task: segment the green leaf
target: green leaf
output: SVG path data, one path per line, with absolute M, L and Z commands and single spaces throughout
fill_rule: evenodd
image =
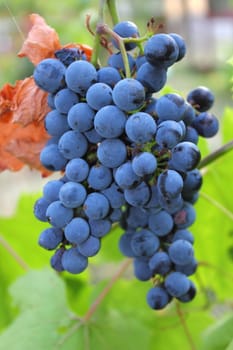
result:
M 233 349 L 232 344 L 233 346 L 233 332 L 232 334 L 233 326 L 233 314 L 231 313 L 206 330 L 203 335 L 203 350 L 231 350 Z
M 224 111 L 223 117 L 221 125 L 222 130 L 223 140 L 224 143 L 229 141 L 233 139 L 232 131 L 233 127 L 233 108 L 227 107 L 226 107 Z

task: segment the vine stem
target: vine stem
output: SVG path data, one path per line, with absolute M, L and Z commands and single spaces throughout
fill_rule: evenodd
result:
M 101 45 L 101 36 L 96 29 L 95 36 L 93 50 L 91 58 L 91 62 L 95 67 L 98 66 L 98 62 Z M 98 26 L 104 23 L 104 9 L 106 1 L 107 0 L 100 0 L 99 4 L 98 15 L 97 27 L 95 28 L 98 28 Z
M 196 350 L 196 346 L 195 345 L 192 337 L 188 327 L 185 319 L 184 314 L 179 304 L 179 302 L 176 302 L 176 307 L 177 313 L 183 328 L 186 336 L 189 343 L 190 347 L 191 350 Z
M 202 159 L 199 164 L 198 168 L 201 169 L 212 163 L 212 162 L 216 160 L 233 149 L 233 140 L 230 141 L 217 149 Z
M 2 245 L 5 250 L 10 254 L 21 268 L 26 272 L 30 270 L 30 268 L 27 264 L 18 254 L 10 245 L 1 234 L 0 236 L 0 245 Z
M 119 279 L 127 269 L 131 263 L 132 260 L 130 259 L 126 259 L 121 266 L 118 271 L 114 274 L 109 282 L 106 286 L 101 292 L 84 316 L 83 318 L 83 322 L 88 322 L 100 304 L 104 299 L 106 296 L 110 291 L 113 286 Z
M 116 4 L 116 0 L 107 0 L 107 4 L 109 11 L 110 15 L 112 19 L 113 24 L 115 25 L 120 22 L 119 16 L 118 13 Z

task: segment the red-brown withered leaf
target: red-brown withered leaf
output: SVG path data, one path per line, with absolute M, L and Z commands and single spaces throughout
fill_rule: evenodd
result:
M 35 83 L 33 77 L 28 77 L 23 80 L 17 81 L 15 85 L 5 84 L 0 91 L 0 171 L 7 170 L 17 171 L 27 164 L 30 168 L 40 170 L 44 177 L 51 173 L 40 164 L 39 156 L 41 151 L 49 137 L 44 128 L 44 119 L 49 110 L 47 103 L 47 93 L 39 89 Z M 35 65 L 45 58 L 54 57 L 54 52 L 64 47 L 75 47 L 79 48 L 85 52 L 88 60 L 90 61 L 92 50 L 88 45 L 72 44 L 61 45 L 56 31 L 48 25 L 42 17 L 37 14 L 32 14 L 29 19 L 32 25 L 27 37 L 18 55 L 20 57 L 26 57 Z

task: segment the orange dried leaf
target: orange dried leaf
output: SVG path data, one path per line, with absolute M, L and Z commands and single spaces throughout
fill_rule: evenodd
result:
M 54 29 L 47 25 L 44 19 L 40 15 L 36 14 L 30 14 L 30 20 L 32 24 L 32 27 L 28 34 L 28 36 L 23 45 L 18 55 L 20 57 L 27 57 L 35 66 L 42 60 L 50 57 L 54 57 L 54 51 L 60 49 L 61 47 L 58 35 Z

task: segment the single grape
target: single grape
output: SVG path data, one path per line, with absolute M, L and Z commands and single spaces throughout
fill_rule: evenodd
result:
M 146 229 L 141 229 L 134 234 L 131 240 L 131 246 L 132 250 L 136 256 L 140 257 L 141 256 L 146 256 L 150 257 L 151 256 L 158 250 L 160 245 L 160 241 L 157 236 L 156 236 L 150 231 Z
M 185 229 L 179 229 L 175 231 L 173 236 L 172 238 L 172 242 L 175 242 L 177 240 L 186 240 L 192 244 L 194 243 L 194 238 L 191 232 Z
M 66 88 L 59 90 L 56 94 L 54 99 L 54 103 L 56 108 L 60 113 L 67 114 L 72 106 L 79 102 L 79 98 L 77 94 L 69 89 L 67 88 Z
M 44 185 L 43 190 L 43 197 L 49 201 L 50 202 L 51 202 L 55 201 L 59 199 L 59 192 L 61 187 L 63 186 L 64 182 L 60 180 L 50 180 Z
M 62 256 L 62 265 L 64 269 L 70 273 L 74 274 L 78 274 L 82 272 L 86 269 L 88 265 L 88 261 L 87 257 L 84 256 L 78 252 L 77 248 L 72 247 L 65 251 Z
M 171 159 L 169 163 L 169 166 L 173 169 L 178 171 L 185 172 L 192 170 L 197 166 L 199 162 L 201 157 L 200 152 L 197 146 L 197 145 L 187 141 L 185 141 L 178 143 L 171 151 Z
M 126 121 L 126 116 L 124 112 L 117 107 L 113 105 L 109 105 L 102 108 L 96 113 L 94 121 L 94 125 L 95 129 L 102 137 L 107 138 L 115 138 L 120 136 L 123 134 Z
M 96 237 L 100 238 L 106 235 L 110 232 L 112 224 L 111 224 L 110 220 L 106 219 L 100 219 L 98 220 L 89 220 L 89 224 L 91 232 L 91 235 Z
M 131 243 L 132 239 L 134 236 L 135 232 L 130 230 L 125 232 L 120 236 L 120 237 L 118 245 L 119 247 L 119 249 L 124 256 L 131 257 L 135 257 L 135 254 L 132 248 Z
M 80 217 L 75 217 L 65 226 L 64 231 L 65 238 L 71 243 L 74 244 L 79 244 L 85 241 L 89 236 L 90 232 L 90 228 L 88 222 L 84 219 Z
M 136 74 L 136 79 L 146 88 L 147 92 L 152 93 L 158 92 L 159 91 L 163 88 L 166 83 L 167 79 L 167 72 L 165 68 L 161 66 L 153 66 L 150 64 L 146 62 L 146 63 L 142 64 L 138 70 Z
M 182 129 L 179 123 L 173 120 L 167 120 L 162 122 L 158 125 L 158 126 L 156 134 L 155 139 L 159 146 L 163 147 L 161 148 L 166 148 L 171 149 L 179 143 L 182 139 Z
M 123 38 L 132 37 L 130 38 L 135 38 L 139 37 L 139 33 L 136 24 L 130 21 L 123 21 L 118 23 L 113 27 L 113 31 Z M 138 44 L 132 43 L 125 43 L 125 46 L 126 50 L 130 50 L 134 49 L 137 45 Z M 112 42 L 112 43 L 118 50 L 119 48 L 119 46 L 117 41 L 113 37 Z
M 47 218 L 46 213 L 48 207 L 51 203 L 51 201 L 44 197 L 40 197 L 42 198 L 37 199 L 34 205 L 33 212 L 35 217 L 39 220 L 45 222 L 47 222 Z
M 182 207 L 182 208 L 175 213 L 174 214 L 174 222 L 177 228 L 182 229 L 184 229 L 192 225 L 194 222 L 196 218 L 196 213 L 194 208 L 193 205 L 185 201 Z
M 98 164 L 96 165 L 91 167 L 88 175 L 87 180 L 89 187 L 94 189 L 95 190 L 102 190 L 106 188 L 111 184 L 112 180 L 112 173 L 110 169 L 100 164 Z
M 48 134 L 52 136 L 59 136 L 59 138 L 62 134 L 70 129 L 69 125 L 67 121 L 67 117 L 66 116 L 61 114 L 60 112 L 55 109 L 54 109 L 47 114 L 44 120 L 44 122 L 45 128 Z
M 156 131 L 157 127 L 155 122 L 153 118 L 148 114 L 144 112 L 138 112 L 136 113 L 131 115 L 128 119 L 125 126 L 126 133 L 130 140 L 136 143 L 144 143 L 150 141 L 154 138 Z
M 157 252 L 153 255 L 152 256 L 149 261 L 149 267 L 153 274 L 154 275 L 156 274 L 165 275 L 170 271 L 172 267 L 172 263 L 167 253 L 162 251 L 158 251 L 160 252 Z
M 47 92 L 54 93 L 64 86 L 64 81 L 66 72 L 66 68 L 59 60 L 51 58 L 46 58 L 39 63 L 34 70 L 33 75 L 36 84 L 43 90 Z
M 169 256 L 172 262 L 179 265 L 186 265 L 190 263 L 193 260 L 194 252 L 192 244 L 186 240 L 182 239 L 178 239 L 180 240 L 176 240 L 170 245 L 168 250 Z
M 66 83 L 69 89 L 83 96 L 85 95 L 89 87 L 93 84 L 97 82 L 97 73 L 95 67 L 90 63 L 86 61 L 78 60 L 80 61 L 75 61 L 68 66 L 66 70 L 65 77 Z
M 64 48 L 55 51 L 55 57 L 59 59 L 65 66 L 68 66 L 75 61 L 82 59 L 82 60 L 86 60 L 87 58 L 84 52 L 81 50 L 75 47 L 71 48 Z
M 179 301 L 184 302 L 184 303 L 189 302 L 193 300 L 195 296 L 197 291 L 195 286 L 193 282 L 191 280 L 190 282 L 190 286 L 187 292 L 181 296 L 177 298 Z
M 182 273 L 178 272 L 172 272 L 166 277 L 165 282 L 165 288 L 170 295 L 174 297 L 179 297 L 187 293 L 190 287 L 190 281 L 187 277 L 187 276 Z
M 130 207 L 126 215 L 126 221 L 128 226 L 133 229 L 137 229 L 139 227 L 143 227 L 147 226 L 148 222 L 149 213 L 145 209 L 138 207 Z
M 127 112 L 136 110 L 142 106 L 145 100 L 145 90 L 142 84 L 138 81 L 132 78 L 125 78 L 118 82 L 115 86 L 113 90 L 113 100 L 117 107 L 118 107 L 122 110 Z
M 124 192 L 125 200 L 131 205 L 135 207 L 141 207 L 143 206 L 149 201 L 150 197 L 150 190 L 147 184 L 144 181 L 142 182 L 133 188 L 127 189 L 124 190 Z
M 155 286 L 157 287 L 153 287 L 148 291 L 147 296 L 147 302 L 150 307 L 155 310 L 159 310 L 164 308 L 165 307 L 166 307 L 170 300 L 170 297 L 167 292 L 163 287 Z
M 182 120 L 184 114 L 186 109 L 186 106 L 185 101 L 179 94 L 175 93 L 168 93 L 158 98 L 156 105 L 156 111 L 158 116 L 161 121 L 168 120 L 173 120 L 178 122 L 178 121 Z
M 95 192 L 91 192 L 93 193 L 88 194 L 85 201 L 83 205 L 83 210 L 87 217 L 91 220 L 95 220 L 102 219 L 106 217 L 109 211 L 109 203 L 107 199 L 103 194 Z
M 47 220 L 49 221 L 51 225 L 58 228 L 62 228 L 66 226 L 71 220 L 73 217 L 73 209 L 65 207 L 62 203 L 62 202 L 58 200 L 51 203 L 48 207 L 46 211 Z
M 104 83 L 108 85 L 113 89 L 117 82 L 121 80 L 121 76 L 118 70 L 112 67 L 101 67 L 97 72 L 97 76 L 98 82 Z
M 87 90 L 86 97 L 87 102 L 90 107 L 95 110 L 99 110 L 103 107 L 111 104 L 112 102 L 112 90 L 107 84 L 103 83 L 96 83 L 92 85 L 91 85 L 89 89 Z
M 170 198 L 170 199 L 178 197 L 178 196 L 181 192 L 183 188 L 183 180 L 181 176 L 177 171 L 168 169 L 168 170 L 163 171 L 158 177 L 157 183 L 158 189 L 161 195 L 165 198 Z
M 87 257 L 91 257 L 97 254 L 99 251 L 101 247 L 101 243 L 100 239 L 94 236 L 90 235 L 85 241 L 78 245 L 78 250 L 82 255 Z
M 81 133 L 77 130 L 71 130 L 64 133 L 59 140 L 58 147 L 58 148 L 60 152 L 63 157 L 70 160 L 71 159 L 80 157 L 84 156 L 86 152 L 88 147 L 88 143 L 86 137 Z
M 114 174 L 114 177 L 117 184 L 121 189 L 128 189 L 135 186 L 137 184 L 138 184 L 140 179 L 138 175 L 133 171 L 132 162 L 128 161 L 125 163 L 124 163 L 117 168 Z
M 177 60 L 179 56 L 179 48 L 175 41 L 170 35 L 162 33 L 160 33 L 153 35 L 146 43 L 144 49 L 144 51 L 147 61 L 151 64 L 156 66 L 161 65 L 167 68 L 177 61 Z
M 55 253 L 52 256 L 50 260 L 50 264 L 52 268 L 58 272 L 60 272 L 64 271 L 64 267 L 62 265 L 62 256 L 65 250 L 62 246 L 61 248 L 57 249 Z
M 117 184 L 113 182 L 110 186 L 105 189 L 101 191 L 106 197 L 109 201 L 111 208 L 118 208 L 122 207 L 125 203 L 125 200 L 124 195 L 122 191 Z
M 179 51 L 178 58 L 177 56 L 176 62 L 179 61 L 185 56 L 186 52 L 186 45 L 184 40 L 183 37 L 176 33 L 169 33 L 169 34 L 175 41 L 178 47 Z
M 172 229 L 174 224 L 172 216 L 166 211 L 165 210 L 161 210 L 160 212 L 154 213 L 150 215 L 148 221 L 148 225 L 151 231 L 158 236 L 164 236 L 168 234 Z
M 204 86 L 200 86 L 190 91 L 187 96 L 187 100 L 196 110 L 200 112 L 204 112 L 210 109 L 212 106 L 214 102 L 214 97 L 213 93 L 206 87 Z
M 141 281 L 146 281 L 150 280 L 152 276 L 152 272 L 149 268 L 147 258 L 146 261 L 144 257 L 138 257 L 133 260 L 133 262 L 134 274 L 137 279 Z
M 53 250 L 62 242 L 63 238 L 63 232 L 61 229 L 52 227 L 53 228 L 48 228 L 42 231 L 39 237 L 39 241 L 38 242 L 40 246 L 48 250 Z
M 82 184 L 70 181 L 67 181 L 61 188 L 59 192 L 59 198 L 63 205 L 68 208 L 75 208 L 81 206 L 84 202 L 86 198 L 87 194 L 85 187 Z
M 67 118 L 68 123 L 71 129 L 76 130 L 80 132 L 84 132 L 89 130 L 94 127 L 94 122 L 95 112 L 88 104 L 84 102 L 81 102 L 76 104 L 69 110 Z
M 106 139 L 101 142 L 98 146 L 97 152 L 97 156 L 100 162 L 105 166 L 111 168 L 115 168 L 119 166 L 125 161 L 127 154 L 127 150 L 126 146 L 123 141 L 120 141 L 122 140 L 115 138 L 117 139 Z
M 192 125 L 196 130 L 200 136 L 207 138 L 208 138 L 212 137 L 216 135 L 219 129 L 219 122 L 217 118 L 213 114 L 206 112 L 201 112 L 203 113 L 199 113 L 192 124 Z
M 67 162 L 67 160 L 60 152 L 56 143 L 53 143 L 46 145 L 42 150 L 40 154 L 40 161 L 43 166 L 49 170 L 54 171 L 62 170 L 64 169 Z
M 65 170 L 66 175 L 69 181 L 80 182 L 86 180 L 89 172 L 89 166 L 87 162 L 82 158 L 72 158 L 67 164 Z
M 142 152 L 135 156 L 132 161 L 132 168 L 136 175 L 143 177 L 143 176 L 151 174 L 156 170 L 157 166 L 157 160 L 155 156 L 151 153 L 147 152 Z

